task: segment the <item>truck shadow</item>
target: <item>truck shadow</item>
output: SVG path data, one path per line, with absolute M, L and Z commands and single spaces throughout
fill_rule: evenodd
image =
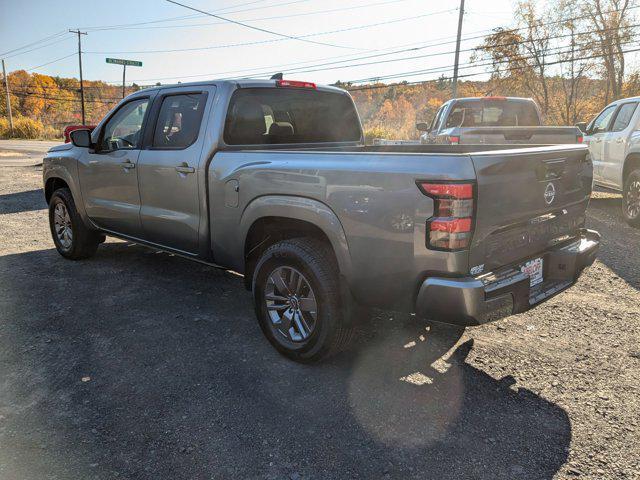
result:
M 42 189 L 35 189 L 32 190 L 0 195 L 0 214 L 8 214 L 45 209 L 48 207 L 45 201 L 44 193 Z
M 222 478 L 326 478 L 551 479 L 567 459 L 572 428 L 565 410 L 526 389 L 516 389 L 512 377 L 497 378 L 464 361 L 473 348 L 471 339 L 461 343 L 463 331 L 382 313 L 377 315 L 351 351 L 317 366 L 298 365 L 279 356 L 262 336 L 254 317 L 250 293 L 244 291 L 240 277 L 126 243 L 106 243 L 91 261 L 67 262 L 50 249 L 0 257 L 0 359 L 3 387 L 0 393 L 0 465 L 19 478 Z
M 592 198 L 587 213 L 587 226 L 600 232 L 601 236 L 601 246 L 598 256 L 598 260 L 606 265 L 631 286 L 640 290 L 640 257 L 637 253 L 637 247 L 640 243 L 640 229 L 633 228 L 626 224 L 621 212 L 621 205 L 622 199 L 620 195 L 601 192 L 596 192 Z

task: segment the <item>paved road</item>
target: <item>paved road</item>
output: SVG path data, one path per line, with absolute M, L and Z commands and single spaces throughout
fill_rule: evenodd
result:
M 349 352 L 317 366 L 297 365 L 278 355 L 263 337 L 254 316 L 251 297 L 237 276 L 128 243 L 109 240 L 91 260 L 67 262 L 52 249 L 38 168 L 0 168 L 0 480 L 73 479 L 372 479 L 503 480 L 588 479 L 640 479 L 640 232 L 622 224 L 619 196 L 599 194 L 590 207 L 588 224 L 605 234 L 600 259 L 573 288 L 532 311 L 467 331 L 448 329 L 389 312 L 377 312 Z
M 36 165 L 42 162 L 42 158 L 47 151 L 52 147 L 63 142 L 60 141 L 19 140 L 0 140 L 0 167 L 15 166 L 31 166 Z

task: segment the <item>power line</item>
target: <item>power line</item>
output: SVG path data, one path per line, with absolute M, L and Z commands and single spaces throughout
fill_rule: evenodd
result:
M 188 15 L 180 16 L 141 22 L 136 22 L 125 24 L 121 24 L 101 26 L 86 26 L 80 28 L 87 30 L 94 31 L 125 28 L 130 26 L 147 25 L 151 24 L 198 18 L 206 16 L 201 14 L 192 14 Z M 260 3 L 267 0 L 256 0 L 227 7 L 216 10 L 216 12 L 220 13 L 230 9 Z M 263 8 L 269 8 L 272 6 L 268 6 L 264 7 L 260 7 L 251 9 L 241 10 L 242 11 L 248 11 L 257 10 Z M 300 1 L 310 1 L 308 0 L 297 0 Z M 227 13 L 237 13 L 233 11 Z
M 190 14 L 190 15 L 179 16 L 142 22 L 138 22 L 126 24 L 120 24 L 100 26 L 90 26 L 80 27 L 89 31 L 94 31 L 125 28 L 129 26 L 146 25 L 165 22 L 169 22 L 179 20 L 183 20 L 203 17 L 203 15 Z
M 326 57 L 309 60 L 304 60 L 288 63 L 269 66 L 219 72 L 213 72 L 189 75 L 182 75 L 166 77 L 158 77 L 142 79 L 133 79 L 132 82 L 146 82 L 187 78 L 208 77 L 233 73 L 238 73 L 267 70 L 271 73 L 275 70 L 290 66 L 338 58 L 353 57 L 358 54 L 351 54 Z M 415 47 L 384 53 L 362 57 L 350 58 L 342 61 L 328 62 L 326 65 L 363 59 L 396 54 L 410 51 L 414 51 L 435 46 L 431 44 L 424 46 L 425 41 L 396 45 L 386 48 L 371 50 L 382 52 L 412 45 L 422 45 L 419 47 Z M 442 37 L 430 40 L 432 42 L 449 38 L 451 37 Z M 104 80 L 105 83 L 111 83 L 118 82 L 121 80 Z
M 375 54 L 350 59 L 297 67 L 288 70 L 288 74 L 308 73 L 320 71 L 326 71 L 365 66 L 407 61 L 439 56 L 446 56 L 455 53 L 455 51 L 445 51 L 413 56 L 358 63 L 352 63 L 344 65 L 334 65 L 360 60 L 382 57 L 410 51 L 416 51 L 424 49 L 448 44 L 454 42 L 445 42 L 438 44 L 432 44 L 427 46 L 400 50 L 385 53 Z M 199 76 L 214 76 L 229 73 L 244 72 L 248 72 L 244 78 L 251 76 L 255 76 L 259 77 L 272 74 L 280 66 L 264 67 L 260 70 L 244 70 L 196 75 Z M 592 30 L 559 35 L 548 37 L 548 39 L 556 39 L 565 38 L 573 35 L 578 36 L 591 34 L 597 31 Z M 500 47 L 525 44 L 531 42 L 528 40 L 508 42 L 495 45 L 494 47 Z M 476 51 L 478 47 L 463 49 L 460 52 L 471 52 Z M 159 79 L 147 79 L 145 81 L 161 80 Z M 640 26 L 640 24 L 634 24 L 629 27 Z M 169 78 L 187 78 L 185 77 L 166 77 Z
M 411 0 L 388 0 L 378 2 L 359 5 L 306 12 L 266 17 L 261 17 L 242 20 L 246 22 L 264 21 L 268 20 L 293 18 L 345 11 L 354 10 L 410 1 Z M 192 24 L 145 26 L 139 27 L 135 26 L 115 28 L 101 28 L 91 31 L 116 30 L 160 29 L 175 28 L 186 28 L 226 24 L 226 22 L 211 22 Z M 271 5 L 268 7 L 274 7 L 286 5 L 290 3 L 298 3 L 296 2 L 287 2 L 287 3 Z M 254 9 L 233 11 L 227 13 L 238 13 Z M 199 18 L 202 16 L 192 17 L 190 18 Z
M 391 88 L 401 86 L 410 86 L 423 84 L 438 80 L 449 80 L 453 77 L 440 77 L 436 79 L 424 80 L 412 82 L 405 82 L 393 84 L 367 85 L 359 87 L 354 87 L 346 86 L 345 88 L 350 91 L 354 91 L 371 90 L 385 88 Z M 604 57 L 607 54 L 596 54 L 592 55 L 564 60 L 559 60 L 546 63 L 545 65 L 549 66 L 579 61 Z M 527 65 L 505 69 L 504 72 L 510 72 L 531 68 L 531 66 Z M 458 76 L 458 78 L 467 78 L 485 74 L 488 72 L 477 72 Z M 621 51 L 622 54 L 639 52 L 640 48 Z M 353 83 L 359 81 L 348 81 L 342 83 L 346 84 Z M 572 53 L 570 52 L 561 52 L 558 54 L 568 53 Z M 469 68 L 474 68 L 470 66 Z
M 240 26 L 253 30 L 285 38 L 292 40 L 296 40 L 308 43 L 339 48 L 353 48 L 338 45 L 315 41 L 293 36 L 254 26 L 209 12 L 184 4 L 178 2 L 174 0 L 166 0 L 167 2 L 219 19 Z
M 72 53 L 48 62 L 37 66 L 26 69 L 23 69 L 28 72 L 29 72 L 37 69 L 51 64 L 76 55 L 76 51 Z
M 49 40 L 53 38 L 58 37 L 67 33 L 66 31 L 62 31 L 55 34 L 46 37 L 36 41 L 30 43 L 17 48 L 0 53 L 0 56 L 6 57 L 7 55 L 8 54 L 19 51 L 32 46 Z
M 426 49 L 456 43 L 456 40 L 452 40 L 435 44 L 431 43 L 422 46 L 398 50 L 391 52 L 382 53 L 339 61 L 325 63 L 317 65 L 290 69 L 290 73 L 307 73 L 320 70 L 310 70 L 311 67 L 328 66 L 346 62 L 372 58 L 393 55 L 406 52 Z M 137 79 L 133 81 L 139 82 L 186 78 L 194 78 L 199 77 L 214 76 L 222 74 L 235 73 L 252 72 L 246 75 L 267 75 L 280 68 L 291 65 L 295 63 L 280 65 L 268 67 L 262 67 L 256 73 L 256 69 L 247 69 L 223 72 L 200 74 L 185 76 L 178 76 L 157 78 Z M 495 31 L 495 29 L 471 32 L 472 36 L 461 38 L 465 42 L 486 37 L 485 33 Z M 572 17 L 538 25 L 543 26 L 573 21 L 579 19 L 586 18 L 589 16 L 584 15 L 580 16 Z M 455 53 L 452 51 L 420 56 L 409 57 L 405 59 L 397 59 L 389 60 L 389 62 L 398 61 L 450 54 Z M 565 38 L 575 34 L 566 34 L 548 37 L 550 39 Z M 349 68 L 363 65 L 350 65 L 342 67 L 330 68 L 321 69 L 326 70 L 342 68 Z M 526 30 L 526 26 L 521 28 L 507 29 L 511 32 L 517 32 L 522 30 Z M 581 35 L 596 33 L 605 29 L 578 33 Z M 476 50 L 476 47 L 461 50 L 461 52 L 467 52 Z M 431 41 L 445 40 L 453 37 L 443 37 Z M 618 11 L 614 9 L 603 13 L 612 13 Z M 499 45 L 504 46 L 518 43 L 517 41 L 512 43 Z M 528 40 L 524 40 L 519 43 L 528 43 Z M 377 63 L 370 61 L 369 65 Z M 640 8 L 639 6 L 630 8 Z
M 49 43 L 32 48 L 28 50 L 18 52 L 11 55 L 8 55 L 3 58 L 10 58 L 22 55 L 44 48 L 63 42 L 71 39 L 71 37 L 63 37 Z
M 195 24 L 165 25 L 144 26 L 150 22 L 144 22 L 91 28 L 89 30 L 93 32 L 113 30 L 131 30 L 154 29 L 179 28 L 227 24 L 227 22 L 220 21 L 210 22 Z M 253 11 L 267 8 L 271 8 L 306 2 L 311 0 L 294 0 L 276 4 L 269 5 L 262 7 L 231 11 L 225 13 L 230 14 Z M 279 16 L 267 17 L 262 17 L 255 19 L 247 19 L 242 21 L 257 21 L 281 18 L 287 18 L 291 16 L 304 15 L 304 14 Z M 191 20 L 205 17 L 198 14 L 186 17 Z M 401 1 L 409 1 L 407 0 L 393 0 L 394 2 Z M 216 12 L 221 12 L 225 9 L 220 10 L 216 10 Z M 169 19 L 165 21 L 173 21 Z M 156 23 L 162 20 L 158 20 Z
M 361 63 L 344 65 L 344 66 L 331 67 L 331 65 L 338 63 L 344 63 L 345 61 L 331 62 L 292 69 L 289 73 L 308 73 L 318 71 L 324 71 L 345 68 L 351 68 L 356 67 L 390 63 L 394 62 L 428 58 L 438 56 L 452 55 L 456 51 L 446 51 L 421 55 Z M 595 30 L 579 32 L 575 32 L 571 34 L 564 34 L 555 36 L 547 37 L 547 39 L 558 39 L 573 36 L 580 36 L 608 30 L 616 29 L 616 27 L 603 30 Z M 530 39 L 493 45 L 492 48 L 520 45 L 530 43 Z M 462 52 L 470 52 L 477 51 L 479 47 L 474 47 L 460 50 Z M 371 55 L 367 57 L 361 57 L 361 59 L 373 58 L 381 56 L 385 56 L 390 54 L 379 54 L 377 55 Z M 266 75 L 274 70 L 270 70 L 261 74 L 258 73 L 254 75 Z M 640 26 L 640 24 L 634 24 L 629 27 L 635 27 Z M 414 51 L 419 49 L 409 49 Z M 317 67 L 326 67 L 324 68 L 315 68 Z M 348 61 L 359 59 L 345 60 Z M 431 46 L 439 46 L 443 44 Z M 555 47 L 558 48 L 565 48 L 563 47 Z M 395 52 L 389 53 L 394 54 Z
M 353 59 L 346 60 L 339 62 L 330 62 L 291 69 L 295 73 L 304 73 L 372 65 L 376 64 L 387 63 L 402 61 L 407 61 L 432 57 L 450 55 L 454 51 L 446 51 L 444 52 L 438 52 L 422 55 L 408 57 L 389 59 L 379 61 L 351 64 L 339 66 L 325 67 L 336 63 L 340 63 L 352 61 Z M 364 81 L 370 81 L 382 78 L 391 78 L 408 74 L 430 73 L 435 71 L 448 70 L 449 66 L 444 66 L 421 70 L 389 75 L 384 77 L 373 77 L 351 82 Z M 597 31 L 589 30 L 553 36 L 547 39 L 555 39 L 564 38 L 570 36 L 578 36 L 588 35 Z M 499 47 L 523 44 L 528 43 L 528 40 L 508 42 L 494 45 L 493 47 Z M 472 63 L 465 63 L 461 66 L 490 66 L 496 63 L 509 63 L 508 62 L 492 62 L 484 64 Z M 564 45 L 550 49 L 546 53 L 551 56 L 556 52 L 566 47 Z M 109 85 L 102 86 L 89 86 L 84 88 L 93 88 L 97 89 L 106 88 L 113 88 Z M 274 70 L 270 70 L 254 74 L 260 76 L 270 74 Z M 360 58 L 374 58 L 388 54 L 378 54 Z M 582 49 L 588 45 L 588 43 L 575 45 L 578 49 Z M 466 52 L 477 50 L 478 47 L 461 50 Z M 635 40 L 631 39 L 621 44 L 635 43 Z M 633 24 L 628 27 L 635 27 L 640 26 L 640 24 Z M 557 54 L 567 53 L 569 52 L 560 52 Z M 522 57 L 524 59 L 531 57 Z M 397 52 L 389 52 L 393 54 Z
M 426 69 L 408 71 L 381 76 L 371 77 L 355 80 L 351 80 L 344 83 L 360 83 L 399 78 L 399 77 L 414 76 L 429 73 L 435 73 L 449 71 L 451 66 L 441 66 L 439 67 L 433 67 Z M 510 63 L 512 60 L 501 60 L 499 61 L 492 61 L 485 63 L 479 63 L 471 62 L 463 64 L 460 68 L 464 69 L 491 66 Z M 572 52 L 571 50 L 565 51 L 556 51 L 566 47 L 562 46 L 548 50 L 545 54 L 550 56 L 567 54 Z M 526 56 L 522 57 L 519 57 L 519 60 L 527 60 L 537 58 L 534 56 Z M 555 64 L 550 62 L 544 62 L 545 66 Z M 621 44 L 636 43 L 633 41 L 629 41 L 628 42 L 624 42 Z M 580 46 L 582 50 L 586 49 L 586 46 Z
M 266 40 L 214 46 L 186 48 L 153 50 L 125 51 L 88 51 L 84 53 L 99 54 L 130 54 L 134 53 L 139 54 L 169 53 L 205 50 L 251 45 L 262 43 L 272 43 L 287 40 L 287 38 L 282 38 L 278 39 L 272 39 Z M 456 9 L 441 10 L 443 11 L 432 12 L 420 15 L 415 15 L 393 19 L 375 23 L 353 26 L 334 30 L 311 33 L 295 37 L 298 40 L 303 40 L 312 37 L 363 29 L 418 19 L 456 11 Z
M 80 102 L 83 100 L 76 98 L 71 98 L 57 97 L 38 94 L 31 93 L 17 92 L 13 91 L 11 94 L 25 98 L 30 97 L 38 98 L 47 100 L 66 101 Z M 83 101 L 93 103 L 116 103 L 122 100 L 119 98 L 112 98 L 114 99 L 107 98 L 103 99 L 95 98 L 92 99 L 90 98 Z

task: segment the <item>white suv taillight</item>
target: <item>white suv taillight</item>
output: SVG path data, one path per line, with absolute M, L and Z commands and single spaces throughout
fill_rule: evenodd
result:
M 473 232 L 474 198 L 474 183 L 447 183 L 417 182 L 418 186 L 423 193 L 434 199 L 434 215 L 427 220 L 427 234 L 426 243 L 427 247 L 432 249 L 452 251 L 467 249 L 470 244 Z

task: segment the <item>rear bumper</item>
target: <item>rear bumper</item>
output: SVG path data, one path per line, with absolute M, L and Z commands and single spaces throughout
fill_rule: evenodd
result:
M 528 310 L 574 284 L 584 269 L 592 264 L 596 258 L 600 242 L 600 236 L 596 231 L 583 229 L 579 238 L 572 242 L 542 253 L 544 268 L 544 282 L 530 288 L 529 277 L 520 271 L 518 266 L 506 267 L 498 271 L 476 277 L 452 278 L 428 277 L 420 287 L 416 302 L 416 312 L 420 317 L 447 323 L 468 326 L 481 324 Z

